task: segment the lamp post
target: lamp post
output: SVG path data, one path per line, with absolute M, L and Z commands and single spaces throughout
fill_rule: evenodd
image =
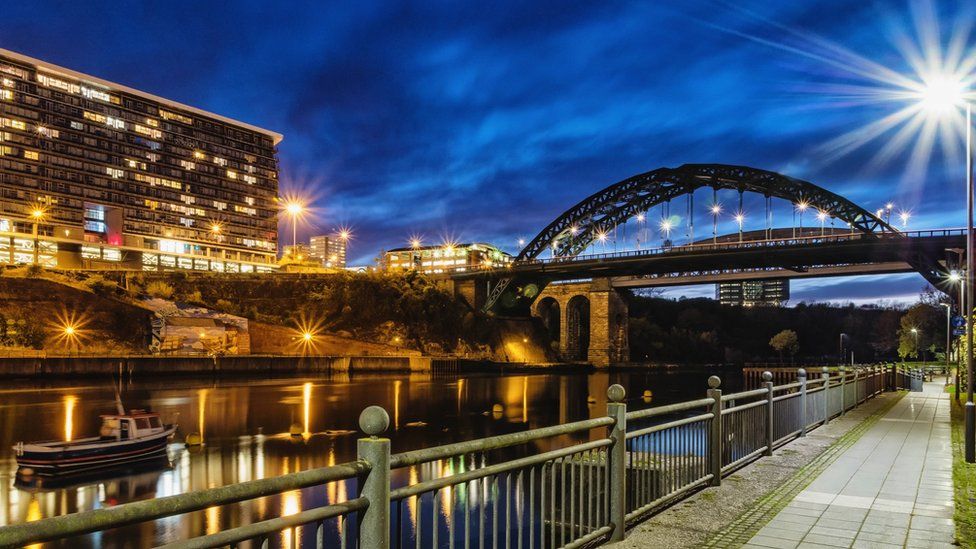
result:
M 39 224 L 45 216 L 44 210 L 38 207 L 31 210 L 31 217 L 33 220 L 33 226 L 32 230 L 33 236 L 33 265 L 39 265 Z
M 721 212 L 721 205 L 715 203 L 711 208 L 711 212 L 713 216 L 713 244 L 717 244 L 717 225 L 718 217 Z
M 921 354 L 918 345 L 918 332 L 917 328 L 912 328 L 911 331 L 914 337 L 914 343 L 916 354 L 916 358 L 920 358 Z
M 743 229 L 744 215 L 741 211 L 735 215 L 735 219 L 738 225 L 739 239 L 739 243 L 743 242 Z
M 950 361 L 951 329 L 951 310 L 952 308 L 951 303 L 940 303 L 940 305 L 946 307 L 946 342 L 945 351 L 946 373 L 947 376 L 949 375 Z M 948 382 L 948 377 L 947 378 L 947 384 Z
M 800 213 L 799 224 L 799 232 L 801 239 L 803 235 L 803 218 L 805 210 L 808 208 L 808 203 L 805 201 L 801 201 L 796 205 L 797 211 L 798 209 Z
M 914 95 L 923 110 L 933 117 L 942 117 L 955 114 L 958 107 L 965 107 L 965 135 L 967 212 L 966 217 L 966 269 L 964 274 L 965 302 L 963 313 L 966 320 L 966 336 L 967 401 L 965 405 L 964 453 L 966 462 L 971 463 L 976 462 L 976 404 L 973 400 L 974 387 L 973 332 L 972 324 L 974 276 L 974 234 L 973 221 L 974 199 L 973 176 L 972 113 L 971 92 L 966 89 L 966 84 L 956 74 L 931 75 Z M 887 208 L 890 216 L 892 205 L 888 203 Z
M 286 206 L 286 211 L 291 218 L 293 237 L 293 249 L 297 244 L 297 225 L 298 219 L 304 210 L 304 206 L 298 202 L 289 202 Z

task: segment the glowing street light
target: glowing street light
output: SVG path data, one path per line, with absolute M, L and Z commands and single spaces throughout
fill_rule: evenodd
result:
M 803 217 L 804 213 L 809 206 L 809 203 L 804 200 L 802 200 L 795 204 L 794 213 L 794 224 L 793 237 L 796 237 L 796 213 L 798 210 L 800 214 L 799 225 L 799 229 L 800 235 L 802 238 L 803 228 Z
M 740 211 L 735 214 L 734 218 L 738 225 L 739 239 L 740 244 L 743 240 L 743 225 L 745 217 L 743 212 Z
M 310 332 L 307 331 L 302 334 L 302 337 L 303 341 L 307 342 L 311 342 L 314 338 L 314 334 Z
M 711 206 L 710 210 L 713 216 L 713 244 L 717 244 L 717 224 L 718 218 L 722 210 L 720 203 L 716 203 Z
M 305 212 L 305 205 L 295 199 L 286 203 L 285 208 L 285 212 L 291 217 L 291 221 L 293 232 L 293 247 L 297 245 L 297 225 L 299 217 Z
M 422 240 L 418 237 L 411 237 L 410 242 L 410 247 L 415 250 L 419 249 L 422 245 Z
M 821 224 L 821 236 L 824 236 L 825 232 L 825 222 L 828 217 L 828 213 L 822 210 L 818 210 L 817 217 Z
M 673 228 L 673 224 L 671 220 L 667 218 L 661 220 L 659 224 L 659 228 L 664 237 L 666 247 L 669 240 L 670 242 L 670 233 Z
M 33 259 L 33 264 L 38 266 L 39 260 L 39 223 L 43 220 L 46 215 L 46 210 L 40 206 L 33 206 L 30 212 L 30 216 L 33 220 L 33 228 L 32 230 L 34 242 Z
M 902 226 L 903 230 L 907 228 L 908 221 L 911 215 L 910 212 L 904 211 L 903 211 L 899 213 L 899 217 L 901 221 Z

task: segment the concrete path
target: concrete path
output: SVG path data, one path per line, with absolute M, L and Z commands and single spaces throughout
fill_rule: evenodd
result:
M 922 393 L 910 393 L 898 402 L 752 538 L 745 547 L 752 548 L 905 548 L 954 547 L 952 464 L 949 417 L 949 396 L 943 392 L 943 382 L 926 383 Z

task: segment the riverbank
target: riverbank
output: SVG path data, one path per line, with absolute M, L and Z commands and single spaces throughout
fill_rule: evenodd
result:
M 409 356 L 291 356 L 241 355 L 219 357 L 189 356 L 132 355 L 128 356 L 48 357 L 3 357 L 0 377 L 14 378 L 108 376 L 133 377 L 137 376 L 222 374 L 233 375 L 309 375 L 362 372 L 419 373 L 450 374 L 458 372 L 459 362 L 456 358 Z

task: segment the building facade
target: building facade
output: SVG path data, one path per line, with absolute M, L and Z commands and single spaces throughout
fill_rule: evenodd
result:
M 276 267 L 278 174 L 276 147 L 282 135 L 8 51 L 0 49 L 0 263 L 35 263 L 58 268 L 112 268 L 150 270 L 186 269 L 237 272 L 271 271 Z
M 326 235 L 312 236 L 310 239 L 309 250 L 310 256 L 314 259 L 322 263 L 323 266 L 330 268 L 346 268 L 346 258 L 347 240 L 342 238 L 336 234 Z
M 439 274 L 489 268 L 505 267 L 513 261 L 511 255 L 490 244 L 482 243 L 437 246 L 425 246 L 393 249 L 384 253 L 382 261 L 383 267 L 388 270 L 415 270 L 429 274 Z
M 749 307 L 756 306 L 784 306 L 790 297 L 789 284 L 789 279 L 770 279 L 724 282 L 716 284 L 716 299 L 723 305 L 733 305 Z

